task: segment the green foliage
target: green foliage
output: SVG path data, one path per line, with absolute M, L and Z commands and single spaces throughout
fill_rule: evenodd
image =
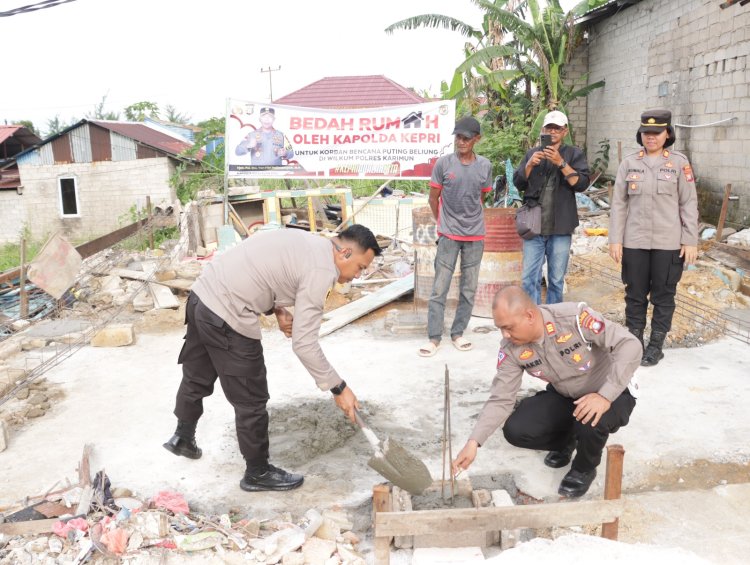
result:
M 503 127 L 499 127 L 492 123 L 485 121 L 483 125 L 483 132 L 481 140 L 474 148 L 476 153 L 489 159 L 493 166 L 494 175 L 505 174 L 505 160 L 510 158 L 512 163 L 519 163 L 528 148 L 526 141 L 528 127 L 522 119 L 518 119 Z
M 224 180 L 224 144 L 222 140 L 210 154 L 205 154 L 198 165 L 189 165 L 183 162 L 177 167 L 175 172 L 170 178 L 170 184 L 175 190 L 177 196 L 183 204 L 195 199 L 199 190 L 212 189 L 219 193 L 223 192 Z M 201 130 L 196 136 L 193 145 L 183 153 L 184 156 L 196 159 L 204 146 L 208 143 L 219 139 L 223 140 L 225 127 L 225 118 L 214 117 L 198 124 Z
M 26 239 L 26 248 L 25 259 L 27 264 L 36 257 L 43 246 L 45 240 L 35 240 L 31 239 L 28 227 L 24 227 L 19 238 L 19 243 L 7 243 L 0 246 L 0 272 L 19 267 L 21 262 L 21 247 L 20 240 L 22 237 Z
M 130 105 L 125 108 L 124 109 L 126 120 L 131 121 L 140 122 L 144 121 L 146 117 L 157 119 L 159 118 L 159 109 L 156 103 L 148 101 L 142 101 Z
M 54 116 L 54 118 L 47 120 L 46 129 L 46 137 L 48 137 L 59 133 L 69 127 L 62 119 L 61 121 L 59 114 Z M 71 125 L 76 122 L 71 120 Z
M 25 127 L 31 131 L 33 133 L 38 136 L 40 136 L 40 132 L 36 129 L 32 121 L 28 120 L 20 120 L 16 122 L 17 124 Z
M 100 103 L 95 106 L 93 112 L 89 112 L 84 116 L 88 119 L 107 120 L 111 120 L 115 121 L 120 119 L 120 114 L 115 112 L 105 112 L 104 107 L 109 93 L 103 95 Z
M 170 123 L 179 124 L 188 124 L 191 119 L 190 114 L 178 112 L 176 108 L 172 105 L 168 104 L 165 109 L 165 114 L 164 119 Z
M 592 164 L 592 172 L 597 172 L 606 173 L 609 165 L 610 151 L 611 144 L 609 139 L 605 138 L 598 142 L 599 148 L 596 152 L 594 160 Z

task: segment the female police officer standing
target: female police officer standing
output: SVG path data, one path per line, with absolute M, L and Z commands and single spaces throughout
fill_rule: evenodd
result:
M 676 139 L 671 123 L 671 112 L 662 108 L 643 112 L 636 138 L 641 150 L 626 157 L 619 166 L 612 197 L 609 236 L 609 254 L 614 261 L 622 264 L 622 279 L 625 286 L 625 309 L 626 325 L 631 333 L 643 340 L 649 297 L 653 307 L 650 338 L 640 365 L 647 366 L 656 365 L 664 356 L 662 349 L 666 334 L 670 329 L 675 306 L 676 287 L 682 275 L 684 265 L 694 264 L 697 254 L 698 228 L 697 196 L 693 173 L 687 158 L 682 154 L 668 149 Z

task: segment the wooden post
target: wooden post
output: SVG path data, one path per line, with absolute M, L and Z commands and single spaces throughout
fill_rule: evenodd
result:
M 619 499 L 621 496 L 624 450 L 623 446 L 616 444 L 607 446 L 607 459 L 604 496 L 605 500 Z M 601 537 L 612 540 L 618 540 L 619 517 L 614 520 L 614 521 L 602 524 L 602 530 Z
M 618 162 L 618 166 L 622 161 L 622 142 L 620 141 L 619 140 L 617 144 Z
M 26 289 L 26 241 L 25 237 L 21 237 L 20 254 L 20 280 L 19 278 L 20 293 L 19 297 L 20 303 L 19 308 L 20 306 L 19 319 L 26 319 L 29 314 L 29 310 L 28 295 Z
M 149 249 L 154 250 L 154 238 L 152 220 L 152 210 L 151 199 L 149 195 L 147 195 L 146 198 L 147 215 L 148 225 Z
M 374 537 L 375 565 L 390 565 L 390 552 L 391 536 L 382 536 L 378 537 L 376 518 L 378 512 L 391 512 L 392 508 L 392 502 L 390 489 L 387 484 L 378 484 L 373 487 L 373 511 Z
M 317 221 L 315 208 L 313 198 L 312 196 L 307 196 L 307 201 L 308 215 L 310 231 L 311 233 L 315 233 L 317 230 Z
M 732 187 L 731 183 L 727 183 L 724 195 L 719 219 L 715 236 L 715 241 L 720 242 L 726 218 L 728 203 L 731 192 Z
M 608 181 L 607 185 L 608 203 L 610 206 L 610 210 L 612 205 L 613 189 L 613 185 L 611 181 Z

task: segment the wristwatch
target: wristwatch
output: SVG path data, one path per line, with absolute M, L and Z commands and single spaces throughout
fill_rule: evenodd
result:
M 561 170 L 565 168 L 568 165 L 566 161 L 565 162 L 564 158 L 558 166 L 559 169 Z
M 343 379 L 340 384 L 330 389 L 330 392 L 335 396 L 337 396 L 341 394 L 347 386 L 345 381 Z

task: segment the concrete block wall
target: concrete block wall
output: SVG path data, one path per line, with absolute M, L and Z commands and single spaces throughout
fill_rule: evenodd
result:
M 22 196 L 15 190 L 0 190 L 0 245 L 4 243 L 19 243 L 20 239 L 27 215 L 25 203 Z
M 586 128 L 587 116 L 587 97 L 580 97 L 568 103 L 566 109 L 575 145 L 587 151 L 590 163 L 598 146 L 595 139 L 593 145 L 589 147 Z M 566 85 L 571 86 L 576 90 L 584 87 L 587 83 L 582 79 L 588 71 L 588 50 L 584 43 L 575 50 L 570 62 L 566 65 L 563 79 Z
M 130 211 L 134 205 L 145 206 L 146 196 L 151 196 L 152 205 L 156 205 L 165 199 L 171 203 L 175 198 L 175 194 L 169 183 L 169 178 L 176 168 L 167 157 L 159 158 L 114 162 L 76 163 L 61 165 L 23 165 L 19 167 L 24 189 L 22 196 L 14 193 L 17 212 L 9 206 L 0 206 L 0 225 L 4 226 L 0 234 L 0 241 L 17 241 L 17 235 L 24 225 L 28 226 L 33 239 L 42 239 L 59 230 L 73 243 L 80 243 L 108 233 L 133 222 Z M 58 190 L 58 178 L 74 175 L 79 197 L 79 218 L 61 218 Z M 0 193 L 0 202 L 4 203 L 4 193 Z
M 589 30 L 588 51 L 589 82 L 606 79 L 606 88 L 592 92 L 587 99 L 586 138 L 591 146 L 592 140 L 609 138 L 612 144 L 609 173 L 615 174 L 617 167 L 617 144 L 621 142 L 623 156 L 638 149 L 635 137 L 641 112 L 646 108 L 663 107 L 672 110 L 677 137 L 675 149 L 686 154 L 690 160 L 697 178 L 701 216 L 705 221 L 717 222 L 725 185 L 730 182 L 739 200 L 728 204 L 727 226 L 738 228 L 750 224 L 750 129 L 750 99 L 747 94 L 750 81 L 750 9 L 736 5 L 722 11 L 715 0 L 644 0 L 596 24 Z

